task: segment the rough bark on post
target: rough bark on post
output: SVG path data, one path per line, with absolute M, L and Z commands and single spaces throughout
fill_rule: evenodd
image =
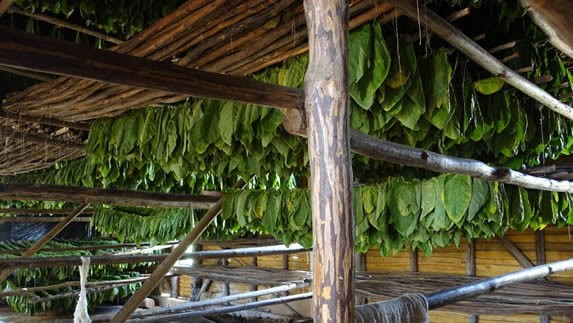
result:
M 308 138 L 311 179 L 314 251 L 313 270 L 313 316 L 315 322 L 354 322 L 353 267 L 353 255 L 354 241 L 353 237 L 352 190 L 352 172 L 350 159 L 348 121 L 347 49 L 348 23 L 346 1 L 340 0 L 305 0 L 304 4 L 309 36 L 309 66 L 305 79 L 305 106 L 308 123 Z

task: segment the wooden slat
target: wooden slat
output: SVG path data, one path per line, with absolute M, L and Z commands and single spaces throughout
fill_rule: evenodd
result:
M 0 200 L 32 200 L 55 201 L 63 201 L 75 203 L 106 204 L 110 205 L 137 206 L 181 208 L 185 208 L 206 209 L 216 202 L 217 198 L 208 196 L 176 194 L 159 193 L 139 191 L 128 191 L 111 189 L 72 187 L 52 185 L 5 184 L 0 184 Z
M 209 72 L 187 68 L 164 62 L 155 61 L 133 56 L 81 46 L 67 42 L 17 31 L 4 27 L 0 27 L 0 64 L 32 70 L 70 76 L 135 87 L 209 98 L 243 102 L 288 109 L 297 108 L 303 106 L 303 91 L 261 82 L 246 78 Z

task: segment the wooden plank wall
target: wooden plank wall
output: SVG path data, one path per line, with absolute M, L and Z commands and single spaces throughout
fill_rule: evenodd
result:
M 504 247 L 498 239 L 490 240 L 476 240 L 475 245 L 475 257 L 476 275 L 485 277 L 500 275 L 505 273 L 519 270 L 523 268 Z M 454 246 L 450 247 L 435 249 L 430 257 L 425 257 L 422 252 L 418 252 L 417 264 L 418 272 L 466 275 L 466 262 L 467 244 L 464 240 L 458 249 Z M 573 258 L 573 229 L 550 227 L 545 229 L 545 262 L 551 262 Z M 399 272 L 410 271 L 411 265 L 410 251 L 406 250 L 390 257 L 381 257 L 378 250 L 369 250 L 366 256 L 366 270 L 376 272 Z M 257 266 L 267 268 L 283 268 L 284 264 L 291 270 L 310 270 L 310 256 L 307 252 L 288 256 L 288 260 L 283 260 L 283 256 L 271 256 L 257 257 Z M 537 260 L 536 253 L 535 233 L 531 231 L 521 232 L 511 231 L 506 234 L 505 238 L 514 243 L 517 248 L 535 265 Z M 536 315 L 522 315 L 504 316 L 482 315 L 478 317 L 480 323 L 517 322 L 521 323 L 540 322 L 540 317 Z M 431 311 L 431 322 L 448 323 L 468 322 L 470 316 L 462 314 L 440 311 Z M 181 298 L 189 298 L 191 277 L 184 276 L 179 279 L 179 289 Z M 222 282 L 215 282 L 202 298 L 222 296 L 224 290 Z M 552 275 L 553 279 L 565 282 L 573 283 L 573 271 Z M 243 284 L 230 284 L 230 293 L 244 292 L 249 290 L 249 285 Z M 229 260 L 229 266 L 238 266 L 251 263 L 251 258 L 237 258 Z M 550 322 L 569 322 L 564 318 L 558 318 L 552 317 Z M 206 246 L 203 250 L 217 250 L 216 246 Z M 214 264 L 216 260 L 206 260 L 204 264 Z

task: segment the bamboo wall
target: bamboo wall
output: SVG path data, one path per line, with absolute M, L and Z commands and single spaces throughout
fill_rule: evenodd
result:
M 490 240 L 477 240 L 475 244 L 475 266 L 477 276 L 489 277 L 519 270 L 523 268 L 517 260 L 509 253 L 498 239 Z M 459 248 L 453 247 L 435 249 L 429 258 L 420 253 L 417 257 L 419 272 L 466 275 L 467 244 L 463 241 Z M 573 258 L 573 229 L 552 227 L 544 229 L 546 262 L 551 262 Z M 403 251 L 393 256 L 384 258 L 380 256 L 378 250 L 370 250 L 365 257 L 365 267 L 367 271 L 378 272 L 399 272 L 410 271 L 412 265 L 410 251 Z M 283 268 L 286 264 L 290 270 L 310 270 L 310 256 L 306 253 L 287 256 L 289 258 L 283 261 L 283 256 L 271 256 L 257 257 L 257 266 L 271 268 Z M 537 260 L 536 249 L 536 235 L 533 231 L 519 232 L 513 231 L 506 234 L 505 238 L 510 241 L 535 265 Z M 539 322 L 539 315 L 524 315 L 502 316 L 482 315 L 478 318 L 480 323 L 493 322 L 518 322 L 522 323 Z M 431 322 L 449 323 L 468 322 L 468 315 L 439 311 L 431 311 Z M 188 298 L 190 294 L 191 278 L 183 275 L 179 281 L 179 292 L 181 297 Z M 213 284 L 204 297 L 217 297 L 223 294 L 223 282 L 218 282 Z M 553 275 L 551 279 L 573 283 L 573 272 L 566 272 Z M 252 263 L 252 258 L 238 258 L 229 260 L 229 266 L 238 266 Z M 229 284 L 230 293 L 249 291 L 250 286 L 243 284 Z M 552 317 L 551 322 L 571 322 L 565 318 L 558 318 Z M 214 246 L 207 246 L 205 250 L 219 249 Z M 215 260 L 207 260 L 204 264 L 214 264 Z

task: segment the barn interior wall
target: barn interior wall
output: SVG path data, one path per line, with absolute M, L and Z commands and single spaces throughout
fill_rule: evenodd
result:
M 503 246 L 497 239 L 476 241 L 475 259 L 477 276 L 490 277 L 522 269 L 522 267 Z M 430 257 L 418 253 L 419 272 L 466 275 L 466 243 L 462 241 L 459 248 L 454 246 L 435 249 Z M 551 262 L 573 258 L 573 237 L 568 227 L 561 228 L 547 227 L 545 233 L 546 262 Z M 399 272 L 410 271 L 410 253 L 406 250 L 389 257 L 380 256 L 379 251 L 373 249 L 368 251 L 365 258 L 367 271 L 378 272 Z M 504 237 L 513 242 L 534 265 L 536 261 L 536 254 L 535 233 L 530 230 L 524 232 L 510 231 Z M 539 316 L 530 314 L 508 316 L 482 315 L 478 318 L 480 323 L 509 322 L 518 322 L 522 323 L 539 322 Z M 431 311 L 431 322 L 450 323 L 468 321 L 468 315 L 444 311 Z M 300 253 L 288 256 L 288 270 L 310 270 L 310 253 Z M 283 255 L 257 257 L 257 266 L 264 268 L 283 268 Z M 213 282 L 208 291 L 202 295 L 202 299 L 221 297 L 224 292 L 224 282 Z M 189 298 L 191 289 L 191 276 L 182 276 L 179 280 L 179 297 L 184 298 Z M 565 272 L 553 275 L 551 279 L 569 283 L 573 283 L 573 272 Z M 249 291 L 250 285 L 246 284 L 230 283 L 229 290 L 231 294 Z M 229 266 L 243 266 L 251 263 L 252 258 L 234 258 L 228 260 Z M 552 317 L 551 322 L 568 322 L 567 318 Z M 203 265 L 215 265 L 217 260 L 204 260 Z M 203 248 L 205 250 L 216 250 L 221 248 L 210 245 Z M 293 291 L 293 293 L 303 292 L 303 289 Z M 304 291 L 310 291 L 306 287 Z

